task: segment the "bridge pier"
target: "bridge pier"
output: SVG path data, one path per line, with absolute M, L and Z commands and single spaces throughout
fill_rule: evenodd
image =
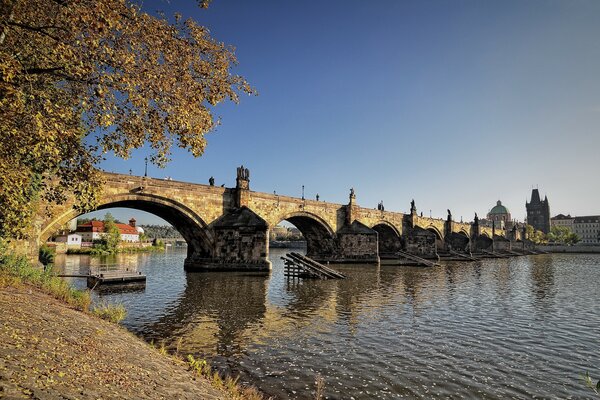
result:
M 355 220 L 350 225 L 346 225 L 338 231 L 337 237 L 338 247 L 338 253 L 329 261 L 343 263 L 379 263 L 378 238 L 378 232 Z
M 248 271 L 267 272 L 272 268 L 268 256 L 268 223 L 245 206 L 233 210 L 218 219 L 212 226 L 212 232 L 214 239 L 214 246 L 212 255 L 208 257 L 198 253 L 193 253 L 187 257 L 184 264 L 186 271 Z
M 435 234 L 427 230 L 417 226 L 406 229 L 405 237 L 404 239 L 406 252 L 424 258 L 438 258 L 437 247 L 437 242 L 438 240 Z

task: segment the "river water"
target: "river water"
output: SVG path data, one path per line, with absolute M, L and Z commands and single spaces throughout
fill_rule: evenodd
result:
M 324 377 L 326 397 L 333 399 L 459 398 L 590 398 L 594 394 L 583 384 L 582 375 L 587 371 L 600 379 L 600 255 L 541 255 L 467 262 L 449 262 L 434 268 L 361 265 L 333 266 L 348 276 L 347 280 L 287 280 L 280 257 L 286 249 L 271 249 L 272 271 L 267 277 L 243 273 L 187 273 L 183 271 L 184 250 L 173 249 L 163 253 L 120 255 L 109 261 L 138 266 L 147 276 L 146 290 L 114 293 L 94 293 L 94 301 L 122 302 L 130 312 L 123 323 L 128 329 L 156 343 L 164 342 L 171 350 L 206 358 L 221 370 L 240 375 L 243 382 L 250 382 L 269 395 L 282 399 L 312 399 L 317 375 Z M 85 256 L 63 256 L 58 258 L 58 265 L 69 272 L 86 271 L 90 264 L 107 262 Z M 86 287 L 83 279 L 72 279 L 74 286 Z

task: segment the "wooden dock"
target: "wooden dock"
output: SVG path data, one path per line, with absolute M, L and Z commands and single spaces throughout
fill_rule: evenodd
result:
M 92 288 L 99 285 L 118 284 L 127 284 L 131 283 L 140 284 L 145 284 L 146 280 L 146 276 L 141 274 L 140 272 L 119 272 L 117 273 L 105 273 L 97 275 L 91 275 L 87 277 L 87 286 Z
M 434 267 L 439 265 L 438 263 L 419 257 L 406 252 L 400 251 L 399 250 L 396 254 L 401 257 L 405 258 L 414 262 L 418 265 L 423 266 L 430 267 Z
M 135 268 L 121 268 L 116 265 L 105 265 L 107 266 L 102 266 L 91 268 L 88 276 L 87 277 L 87 286 L 90 288 L 94 288 L 103 285 L 125 285 L 129 284 L 136 285 L 145 285 L 146 280 L 146 276 L 144 275 Z
M 449 253 L 457 257 L 461 258 L 465 260 L 472 261 L 478 261 L 479 259 L 469 254 L 463 253 L 458 252 L 453 250 L 449 250 Z
M 315 261 L 310 258 L 298 253 L 292 252 L 281 258 L 284 261 L 285 265 L 284 275 L 290 277 L 321 279 L 343 279 L 347 277 L 343 274 Z
M 481 251 L 484 255 L 484 257 L 493 258 L 507 258 L 510 256 L 487 250 L 481 250 Z

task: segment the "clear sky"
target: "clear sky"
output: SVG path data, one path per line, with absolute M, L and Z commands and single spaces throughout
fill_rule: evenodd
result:
M 197 160 L 184 151 L 174 150 L 173 160 L 164 171 L 150 165 L 150 176 L 202 183 L 214 175 L 217 185 L 235 186 L 236 167 L 242 164 L 250 169 L 252 190 L 300 196 L 302 184 L 309 199 L 318 193 L 323 201 L 346 203 L 350 186 L 355 188 L 359 205 L 375 208 L 382 199 L 387 210 L 407 212 L 412 198 L 422 213 L 444 218 L 449 208 L 456 219 L 472 220 L 474 211 L 483 217 L 499 198 L 519 221 L 525 217 L 525 201 L 534 185 L 549 197 L 551 213 L 600 214 L 600 185 L 598 181 L 600 138 L 600 1 L 477 1 L 280 1 L 214 0 L 208 10 L 199 9 L 194 0 L 146 1 L 143 8 L 149 12 L 160 9 L 170 14 L 176 11 L 208 27 L 214 37 L 235 47 L 239 65 L 234 72 L 244 75 L 260 94 L 256 97 L 242 97 L 240 105 L 218 105 L 214 112 L 222 118 L 222 125 L 209 136 L 205 155 Z M 102 166 L 105 170 L 143 175 L 145 151 L 140 149 L 127 162 L 109 157 Z M 123 219 L 136 212 L 113 213 Z M 154 222 L 143 217 L 138 222 Z

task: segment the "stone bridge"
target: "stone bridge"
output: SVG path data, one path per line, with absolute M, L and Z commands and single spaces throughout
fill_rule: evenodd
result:
M 477 218 L 474 224 L 454 222 L 449 212 L 447 220 L 424 217 L 418 214 L 413 200 L 409 214 L 364 208 L 356 204 L 354 190 L 350 194 L 348 204 L 340 204 L 251 191 L 248 169 L 239 167 L 235 188 L 228 188 L 104 172 L 105 185 L 96 209 L 123 207 L 146 211 L 163 218 L 179 231 L 189 245 L 184 267 L 191 270 L 270 270 L 269 253 L 269 230 L 283 221 L 288 221 L 299 229 L 307 241 L 307 255 L 322 262 L 345 262 L 378 263 L 381 257 L 388 257 L 401 250 L 426 257 L 436 257 L 438 253 L 449 250 L 467 251 L 493 247 L 495 241 L 511 242 L 497 235 L 490 228 L 478 226 Z M 79 215 L 72 201 L 52 208 L 49 215 L 38 217 L 34 235 L 36 244 L 44 243 L 63 225 Z

